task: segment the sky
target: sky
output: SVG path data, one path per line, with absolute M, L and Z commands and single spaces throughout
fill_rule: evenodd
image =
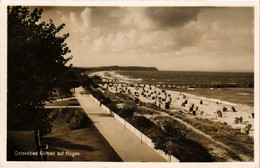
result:
M 71 62 L 73 66 L 84 67 L 109 66 L 111 65 L 156 67 L 160 70 L 191 71 L 254 71 L 254 9 L 250 7 L 43 7 L 42 21 L 47 21 L 51 18 L 57 27 L 64 22 L 65 27 L 61 34 L 69 33 L 70 35 L 66 41 L 72 52 L 73 58 Z

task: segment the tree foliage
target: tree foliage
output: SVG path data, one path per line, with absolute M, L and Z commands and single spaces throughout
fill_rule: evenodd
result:
M 66 71 L 66 72 L 62 74 L 62 78 L 59 81 L 59 88 L 58 88 L 60 93 L 64 96 L 71 96 L 72 92 L 69 90 L 72 88 L 79 87 L 81 82 L 81 80 L 78 76 L 77 72 L 72 68 L 71 68 Z
M 61 87 L 62 77 L 71 66 L 65 66 L 72 57 L 73 56 L 66 58 L 65 55 L 71 52 L 65 42 L 69 35 L 65 33 L 62 37 L 57 34 L 64 28 L 65 24 L 56 27 L 51 19 L 48 23 L 44 22 L 40 22 L 42 12 L 42 9 L 35 9 L 31 12 L 28 7 L 12 6 L 14 7 L 8 7 L 8 129 L 40 129 L 45 134 L 50 132 L 51 123 L 48 117 L 48 113 L 43 110 L 43 105 L 46 100 L 50 99 L 53 89 Z

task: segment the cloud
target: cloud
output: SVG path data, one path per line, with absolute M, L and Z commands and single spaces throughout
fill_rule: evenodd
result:
M 88 8 L 85 8 L 81 13 L 80 15 L 83 21 L 83 24 L 84 28 L 89 28 L 90 26 L 91 13 L 92 9 Z
M 197 25 L 193 25 L 196 29 L 200 31 L 202 36 L 201 37 L 202 41 L 199 47 L 202 51 L 208 52 L 213 51 L 229 54 L 237 54 L 242 53 L 253 56 L 254 39 L 253 28 L 254 30 L 253 19 L 254 21 L 253 12 L 253 8 L 215 8 L 211 9 L 209 8 L 207 9 L 203 9 L 199 15 Z
M 254 25 L 253 8 L 235 7 L 193 7 L 109 7 L 58 7 L 53 9 L 49 8 L 43 18 L 52 18 L 54 22 L 60 24 L 63 22 L 66 24 L 64 33 L 69 32 L 70 36 L 67 40 L 68 44 L 71 49 L 74 56 L 73 60 L 74 66 L 122 65 L 135 65 L 156 66 L 160 69 L 187 70 L 225 70 L 232 70 L 241 68 L 244 70 L 252 70 L 254 62 L 253 56 L 254 52 Z M 225 66 L 222 64 L 226 61 Z
M 70 16 L 69 14 L 70 18 L 70 20 L 69 21 L 74 24 L 77 23 L 77 17 L 75 13 L 74 12 L 70 12 Z
M 153 28 L 154 28 L 154 23 L 144 15 L 145 9 L 146 8 L 125 8 L 126 13 L 120 20 L 120 24 L 125 27 L 137 28 L 141 30 L 149 30 Z
M 172 7 L 163 7 L 165 8 L 159 7 L 152 7 L 148 8 L 145 8 L 145 16 L 147 17 L 157 24 L 160 28 L 179 27 L 184 25 L 190 21 L 198 19 L 197 18 L 197 16 L 201 8 L 197 7 Z

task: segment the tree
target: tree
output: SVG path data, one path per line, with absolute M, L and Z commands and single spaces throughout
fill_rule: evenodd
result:
M 59 81 L 59 93 L 60 93 L 65 96 L 71 96 L 72 94 L 71 90 L 69 89 L 79 87 L 81 85 L 80 82 L 80 77 L 78 77 L 76 73 L 77 73 L 79 72 L 75 72 L 73 68 L 68 69 L 63 75 L 62 73 L 62 77 Z
M 51 122 L 48 117 L 48 113 L 43 108 L 44 102 L 51 99 L 53 90 L 55 88 L 59 88 L 59 84 L 62 79 L 62 75 L 73 65 L 65 66 L 72 57 L 65 58 L 65 55 L 71 52 L 64 41 L 68 38 L 69 34 L 65 34 L 61 36 L 56 35 L 64 28 L 65 24 L 56 27 L 51 19 L 49 23 L 41 22 L 40 21 L 42 9 L 34 9 L 31 13 L 28 7 L 14 6 L 12 7 L 8 7 L 8 116 L 8 129 L 20 129 L 24 130 L 35 129 L 40 129 L 43 135 L 49 133 L 51 129 Z

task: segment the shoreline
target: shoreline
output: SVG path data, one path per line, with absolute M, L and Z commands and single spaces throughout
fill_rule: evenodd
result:
M 170 90 L 166 88 L 165 89 L 155 86 L 141 85 L 138 90 L 137 87 L 126 87 L 115 83 L 113 86 L 107 86 L 110 92 L 115 93 L 122 89 L 129 90 L 128 94 L 134 98 L 137 98 L 141 101 L 145 103 L 152 103 L 161 108 L 166 109 L 167 101 L 172 109 L 182 109 L 186 113 L 193 114 L 196 107 L 195 117 L 203 119 L 208 119 L 214 122 L 220 122 L 228 125 L 234 129 L 240 130 L 240 132 L 245 132 L 246 128 L 251 124 L 249 135 L 253 137 L 254 131 L 254 119 L 252 113 L 254 113 L 254 108 L 243 104 L 238 104 L 216 99 L 209 98 L 195 95 L 187 93 Z M 129 78 L 121 75 L 117 75 L 115 71 L 103 71 L 101 72 L 96 72 L 93 74 L 101 76 L 101 78 L 104 78 L 116 80 L 119 84 L 121 82 L 130 84 L 135 83 L 137 86 L 137 83 L 128 81 L 133 81 Z M 227 112 L 221 111 L 224 107 L 228 109 Z M 184 107 L 182 105 L 184 101 L 188 101 Z M 235 109 L 235 113 L 232 109 L 234 105 Z M 199 104 L 202 99 L 203 104 Z M 219 110 L 222 113 L 219 116 Z M 189 111 L 192 106 L 193 110 Z M 154 99 L 151 97 L 157 97 Z M 168 109 L 173 112 L 170 108 Z M 138 96 L 136 94 L 137 92 Z
M 165 90 L 172 92 L 178 93 L 183 93 L 185 92 L 185 94 L 191 97 L 196 98 L 202 99 L 207 101 L 211 101 L 216 103 L 217 102 L 228 105 L 233 106 L 241 106 L 251 110 L 254 111 L 254 106 L 250 106 L 246 104 L 230 102 L 225 100 L 215 98 L 211 98 L 199 95 L 192 94 L 187 92 L 183 91 L 177 91 L 173 89 L 175 88 L 169 89 L 170 88 L 165 88 Z M 119 74 L 115 71 L 98 71 L 100 72 L 95 72 L 91 74 L 96 75 L 103 77 L 115 79 L 119 80 L 119 82 L 132 83 L 130 82 L 135 83 L 137 81 L 142 81 L 139 79 L 132 79 L 130 78 Z M 105 75 L 105 73 L 109 74 L 109 76 Z M 138 84 L 137 82 L 136 84 Z M 194 89 L 196 89 L 195 87 Z
M 179 93 L 177 94 L 181 93 L 185 93 L 185 95 L 186 95 L 193 98 L 197 99 L 201 99 L 206 101 L 210 101 L 215 103 L 217 102 L 221 104 L 224 104 L 230 106 L 239 106 L 250 109 L 251 107 L 253 111 L 254 109 L 254 105 L 253 107 L 245 104 L 242 104 L 230 102 L 224 100 L 212 98 L 204 97 L 205 96 L 200 96 L 192 94 L 186 92 L 182 92 L 171 90 L 166 90 L 170 92 L 175 92 L 176 94 Z

